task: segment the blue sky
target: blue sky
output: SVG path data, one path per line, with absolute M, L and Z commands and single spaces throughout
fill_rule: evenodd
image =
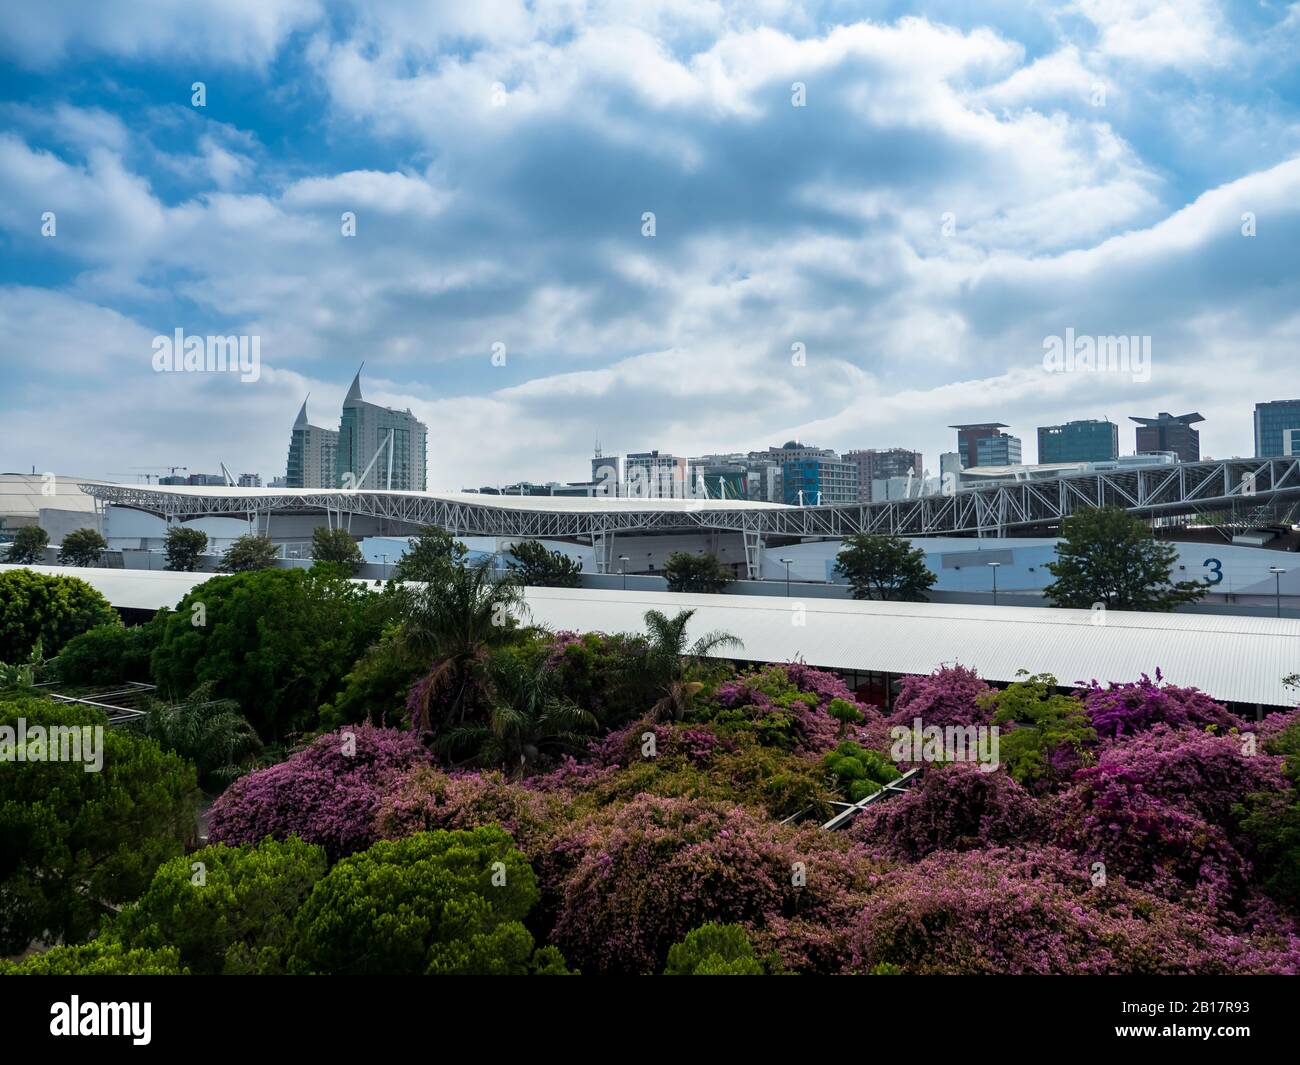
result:
M 1251 2 L 899 3 L 453 3 L 242 0 L 199 6 L 149 0 L 113 8 L 49 0 L 6 13 L 0 64 L 0 468 L 117 477 L 145 464 L 282 474 L 291 422 L 306 392 L 317 424 L 333 425 L 350 377 L 364 358 L 366 398 L 414 410 L 431 425 L 430 487 L 584 477 L 593 440 L 616 452 L 657 448 L 682 453 L 760 449 L 792 437 L 835 448 L 919 447 L 931 468 L 953 445 L 950 422 L 1007 421 L 1034 455 L 1034 428 L 1073 417 L 1111 417 L 1131 451 L 1134 415 L 1201 410 L 1204 453 L 1249 454 L 1254 402 L 1300 395 L 1300 4 Z M 151 339 L 177 330 L 261 337 L 260 379 L 153 372 Z M 1151 376 L 1045 372 L 1043 339 L 1065 332 L 1152 337 Z M 357 236 L 341 235 L 342 212 L 356 213 Z M 192 83 L 205 83 L 206 107 L 191 106 Z M 45 211 L 57 216 L 56 236 L 40 233 Z M 656 235 L 642 236 L 643 213 L 655 213 Z

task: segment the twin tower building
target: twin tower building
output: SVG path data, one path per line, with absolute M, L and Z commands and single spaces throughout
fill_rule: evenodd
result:
M 344 399 L 338 430 L 312 425 L 308 418 L 306 398 L 293 425 L 286 472 L 287 488 L 353 488 L 425 491 L 427 487 L 427 427 L 408 410 L 399 411 L 362 400 L 359 369 Z

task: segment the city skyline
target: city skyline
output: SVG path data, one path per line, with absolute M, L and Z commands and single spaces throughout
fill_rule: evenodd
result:
M 684 21 L 676 10 L 645 4 L 637 14 L 517 9 L 422 11 L 267 1 L 260 9 L 93 12 L 57 5 L 12 15 L 0 101 L 0 340 L 5 378 L 0 468 L 107 477 L 141 463 L 282 473 L 285 427 L 308 392 L 322 411 L 341 407 L 351 371 L 367 360 L 367 398 L 430 425 L 429 488 L 585 477 L 594 436 L 619 455 L 655 447 L 685 456 L 761 449 L 795 437 L 838 451 L 906 446 L 930 457 L 951 449 L 950 423 L 1003 421 L 1033 455 L 1037 427 L 1099 417 L 1121 424 L 1120 453 L 1133 452 L 1132 416 L 1199 410 L 1203 455 L 1250 455 L 1255 403 L 1293 397 L 1300 324 L 1293 248 L 1300 244 L 1300 104 L 1294 46 L 1300 14 L 1245 5 L 1191 4 L 1173 28 L 1159 14 L 1085 1 L 1011 13 L 998 5 L 921 4 L 904 20 L 887 4 L 866 3 L 851 24 L 837 9 L 710 9 Z M 260 338 L 258 374 L 155 373 L 152 342 L 178 333 Z M 1043 355 L 1056 338 L 1133 341 L 1150 366 L 1048 371 Z

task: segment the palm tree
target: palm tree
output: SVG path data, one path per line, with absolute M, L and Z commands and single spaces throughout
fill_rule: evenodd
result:
M 436 739 L 435 747 L 452 759 L 468 753 L 467 761 L 477 765 L 499 767 L 512 776 L 520 775 L 547 758 L 579 750 L 599 724 L 594 714 L 554 692 L 552 676 L 544 660 L 530 665 L 509 652 L 494 656 L 488 668 L 490 703 L 486 721 L 473 721 L 451 728 Z
M 152 700 L 148 705 L 143 724 L 144 734 L 155 740 L 165 749 L 175 751 L 195 763 L 201 783 L 210 790 L 221 790 L 239 776 L 254 757 L 262 751 L 262 743 L 251 723 L 240 713 L 238 703 L 231 699 L 211 699 L 212 684 L 205 684 L 195 689 L 185 701 L 176 704 Z
M 517 580 L 509 575 L 497 576 L 487 562 L 450 567 L 443 580 L 402 589 L 404 618 L 399 638 L 406 649 L 431 665 L 428 674 L 412 688 L 414 723 L 421 731 L 462 725 L 483 699 L 483 672 L 489 651 L 512 641 L 516 634 L 516 616 L 528 612 Z M 431 722 L 430 705 L 440 707 L 439 722 Z
M 648 663 L 659 679 L 662 695 L 651 711 L 657 720 L 683 720 L 694 698 L 704 685 L 690 678 L 701 665 L 702 659 L 725 647 L 743 648 L 743 642 L 733 635 L 715 630 L 701 636 L 688 646 L 687 627 L 696 610 L 683 610 L 671 618 L 654 609 L 644 614 L 649 645 Z

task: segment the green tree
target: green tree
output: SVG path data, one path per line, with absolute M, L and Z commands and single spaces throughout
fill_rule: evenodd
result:
M 468 722 L 439 735 L 436 748 L 454 759 L 465 758 L 480 766 L 501 768 L 511 775 L 523 775 L 549 757 L 580 752 L 600 725 L 594 714 L 558 694 L 554 674 L 543 659 L 529 662 L 507 650 L 493 656 L 488 667 L 490 703 L 486 720 Z
M 202 530 L 177 526 L 173 526 L 168 529 L 165 540 L 166 569 L 171 571 L 192 572 L 197 569 L 208 544 L 208 536 Z
M 518 638 L 517 617 L 526 611 L 519 585 L 513 576 L 497 576 L 487 564 L 447 567 L 440 580 L 404 589 L 400 594 L 405 615 L 400 638 L 410 654 L 432 665 L 415 692 L 418 728 L 436 733 L 465 725 L 486 711 L 486 662 L 490 650 L 507 645 Z
M 200 785 L 210 791 L 221 791 L 247 769 L 263 747 L 255 728 L 239 711 L 235 700 L 211 698 L 213 684 L 208 682 L 179 704 L 153 700 L 149 703 L 141 726 L 144 734 L 157 742 L 163 749 L 175 752 L 195 764 Z
M 83 760 L 46 760 L 4 761 L 0 779 L 0 954 L 17 954 L 36 938 L 82 940 L 94 930 L 106 904 L 129 902 L 143 891 L 160 863 L 180 854 L 194 835 L 197 793 L 194 769 L 178 756 L 164 752 L 152 741 L 121 730 L 104 728 L 106 717 L 93 708 L 24 696 L 0 698 L 0 725 L 16 731 L 22 718 L 29 747 L 36 742 L 33 729 L 58 725 L 102 727 L 101 770 L 87 771 L 94 744 L 82 748 Z
M 401 726 L 407 722 L 404 704 L 411 685 L 427 671 L 428 662 L 410 651 L 400 640 L 398 622 L 386 627 L 379 640 L 365 651 L 344 678 L 338 695 L 320 707 L 320 728 L 329 729 L 370 720 L 376 723 Z
M 1044 591 L 1054 606 L 1087 609 L 1101 602 L 1109 609 L 1144 611 L 1168 611 L 1181 604 L 1198 601 L 1209 588 L 1201 582 L 1171 580 L 1178 553 L 1174 545 L 1156 540 L 1145 522 L 1117 506 L 1082 509 L 1062 521 L 1062 541 L 1056 545 L 1056 561 L 1046 565 L 1055 579 Z
M 582 565 L 580 561 L 568 557 L 560 552 L 549 550 L 537 541 L 526 540 L 516 543 L 510 550 L 510 559 L 506 563 L 524 587 L 544 587 L 575 588 L 581 584 Z
M 862 600 L 926 601 L 925 593 L 938 579 L 926 566 L 924 552 L 902 537 L 879 534 L 855 534 L 844 539 L 835 567 L 836 574 L 847 579 L 854 599 Z
M 733 635 L 719 631 L 706 632 L 689 645 L 687 631 L 695 610 L 679 611 L 672 619 L 654 609 L 644 615 L 649 646 L 646 665 L 657 681 L 660 697 L 652 709 L 652 714 L 659 720 L 683 720 L 704 684 L 694 678 L 702 666 L 703 659 L 726 647 L 743 648 L 743 642 Z
M 405 582 L 423 582 L 440 583 L 446 579 L 453 568 L 459 568 L 464 562 L 467 552 L 465 545 L 456 540 L 443 529 L 430 525 L 421 528 L 393 571 L 393 579 Z
M 1091 760 L 1091 749 L 1098 737 L 1079 698 L 1056 691 L 1058 683 L 1054 676 L 1045 673 L 1030 676 L 1021 670 L 1026 679 L 1013 682 L 1003 690 L 987 692 L 977 698 L 979 708 L 991 712 L 991 723 L 999 728 L 999 761 L 1019 783 L 1036 791 L 1053 782 L 1057 771 L 1053 764 L 1053 755 L 1069 755 L 1071 766 L 1083 766 Z
M 398 841 L 384 841 L 337 863 L 316 885 L 297 915 L 289 963 L 291 973 L 362 975 L 419 974 L 515 975 L 528 973 L 533 956 L 533 937 L 521 923 L 538 898 L 537 880 L 526 859 L 500 826 L 490 825 L 466 831 L 420 833 Z
M 224 553 L 218 569 L 224 573 L 237 573 L 264 570 L 272 567 L 277 557 L 277 549 L 269 537 L 255 534 L 247 534 L 235 540 Z
M 88 528 L 82 528 L 69 533 L 64 537 L 59 556 L 59 564 L 80 567 L 96 566 L 100 561 L 103 552 L 107 547 L 107 542 L 98 531 Z
M 135 976 L 188 975 L 188 970 L 182 967 L 177 950 L 173 947 L 162 947 L 155 950 L 130 948 L 111 936 L 101 936 L 85 944 L 54 947 L 46 952 L 34 954 L 16 962 L 0 961 L 0 975 L 77 976 Z
M 203 683 L 211 683 L 214 699 L 233 699 L 264 741 L 278 740 L 290 732 L 317 727 L 317 706 L 334 695 L 353 663 L 378 636 L 393 605 L 392 596 L 381 596 L 335 573 L 317 569 L 274 569 L 215 577 L 192 589 L 173 611 L 161 616 L 161 635 L 151 663 L 155 681 L 164 697 L 177 700 Z
M 38 526 L 22 526 L 16 532 L 4 560 L 9 564 L 20 565 L 37 565 L 44 561 L 46 548 L 49 541 L 48 534 Z
M 685 552 L 674 552 L 667 557 L 664 572 L 669 591 L 688 593 L 720 593 L 734 580 L 732 573 L 714 555 Z
M 117 613 L 100 593 L 83 580 L 70 576 L 41 574 L 30 570 L 17 569 L 0 572 L 0 661 L 10 662 L 27 661 L 38 639 L 42 642 L 45 655 L 57 655 L 70 639 L 97 626 L 120 622 Z
M 682 942 L 670 947 L 664 975 L 763 975 L 763 967 L 756 957 L 746 930 L 740 925 L 710 922 L 688 933 Z
M 99 626 L 73 637 L 62 649 L 54 660 L 54 667 L 60 682 L 66 685 L 86 686 L 112 684 L 128 681 L 147 683 L 151 681 L 150 658 L 159 636 L 159 627 L 152 623 L 127 628 L 119 622 Z
M 312 559 L 318 563 L 325 563 L 340 566 L 349 576 L 355 574 L 364 561 L 360 548 L 349 532 L 343 529 L 332 529 L 318 525 L 313 531 L 312 540 Z
M 107 933 L 133 948 L 151 950 L 177 948 L 181 963 L 195 974 L 282 973 L 284 952 L 297 910 L 328 868 L 324 850 L 293 837 L 283 842 L 268 838 L 257 844 L 233 847 L 215 844 L 161 864 L 144 893 L 112 922 Z

